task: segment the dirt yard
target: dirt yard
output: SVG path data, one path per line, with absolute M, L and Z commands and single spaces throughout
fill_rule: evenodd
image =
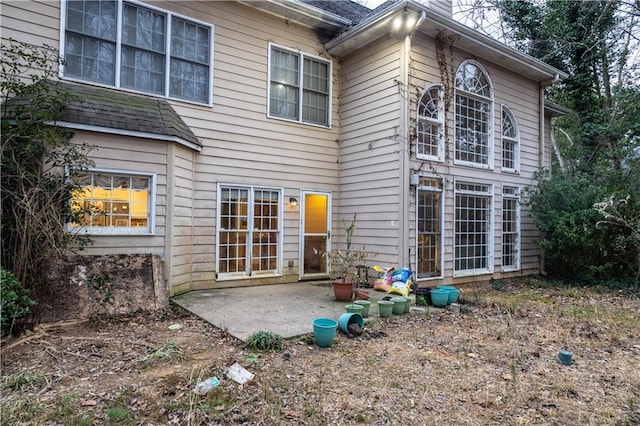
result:
M 286 341 L 281 352 L 257 352 L 206 322 L 177 309 L 118 318 L 42 325 L 31 334 L 2 342 L 2 370 L 1 423 L 39 425 L 215 425 L 219 424 L 286 425 L 366 424 L 380 425 L 640 425 L 640 299 L 618 294 L 598 294 L 579 288 L 555 287 L 537 280 L 534 286 L 498 283 L 475 290 L 465 289 L 462 314 L 442 310 L 435 313 L 416 312 L 388 319 L 375 318 L 365 327 L 369 333 L 353 339 L 340 334 L 329 349 L 315 346 L 310 335 Z M 225 376 L 226 370 L 237 361 L 256 376 L 243 387 Z M 204 396 L 196 395 L 193 388 L 200 379 L 215 375 L 221 379 L 220 386 Z M 573 353 L 573 366 L 560 365 L 555 358 L 564 347 Z

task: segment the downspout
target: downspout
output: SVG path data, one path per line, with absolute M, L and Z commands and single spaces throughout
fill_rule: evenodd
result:
M 409 66 L 411 43 L 411 35 L 407 34 L 404 38 L 402 45 L 402 53 L 400 59 L 400 107 L 401 109 L 399 127 L 399 172 L 399 232 L 399 267 L 404 267 L 408 264 L 409 234 L 409 174 L 407 168 L 409 164 L 409 109 L 410 105 L 409 94 Z
M 542 171 L 545 166 L 545 116 L 544 106 L 545 94 L 544 96 L 545 88 L 556 83 L 560 80 L 559 74 L 556 73 L 553 78 L 540 83 L 539 90 L 539 170 Z M 540 274 L 545 274 L 545 250 L 540 246 Z M 544 234 L 541 230 L 540 235 L 541 242 L 544 238 Z

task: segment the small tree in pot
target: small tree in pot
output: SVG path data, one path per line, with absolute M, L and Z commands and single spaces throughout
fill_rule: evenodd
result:
M 356 284 L 355 276 L 357 266 L 365 264 L 371 255 L 363 245 L 362 250 L 354 250 L 352 246 L 352 241 L 353 235 L 356 229 L 357 218 L 355 212 L 352 219 L 349 223 L 344 222 L 345 240 L 345 244 L 344 249 L 340 248 L 326 252 L 320 250 L 314 249 L 314 253 L 327 259 L 328 272 L 333 281 L 334 293 L 337 301 L 349 301 L 353 300 Z

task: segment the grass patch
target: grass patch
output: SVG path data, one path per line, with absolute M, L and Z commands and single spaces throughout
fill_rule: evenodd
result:
M 257 350 L 265 351 L 269 350 L 278 351 L 282 350 L 283 342 L 283 337 L 277 334 L 277 333 L 265 331 L 259 331 L 252 334 L 247 340 L 247 345 L 251 348 Z

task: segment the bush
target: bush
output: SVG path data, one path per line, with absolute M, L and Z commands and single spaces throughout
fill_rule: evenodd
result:
M 1 269 L 0 272 L 0 291 L 1 309 L 0 314 L 1 332 L 3 336 L 11 334 L 15 320 L 27 317 L 31 313 L 31 307 L 37 303 L 31 297 L 29 290 L 24 288 L 15 276 L 11 272 Z

